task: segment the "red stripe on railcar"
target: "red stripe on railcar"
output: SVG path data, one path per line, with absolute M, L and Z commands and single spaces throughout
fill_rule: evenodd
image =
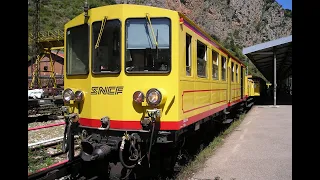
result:
M 198 114 L 190 117 L 183 120 L 177 121 L 161 121 L 160 124 L 160 130 L 179 130 L 202 119 L 220 111 L 228 107 L 229 103 L 224 105 L 223 105 L 204 112 Z M 130 121 L 124 120 L 118 120 L 110 119 L 110 128 L 115 129 L 124 129 L 137 130 L 141 130 L 142 128 L 141 123 L 140 125 L 140 120 L 134 120 Z M 97 128 L 101 126 L 101 123 L 99 119 L 80 118 L 79 123 L 84 126 L 95 127 Z M 235 101 L 234 101 L 230 104 L 231 106 L 237 103 L 243 101 L 240 99 Z

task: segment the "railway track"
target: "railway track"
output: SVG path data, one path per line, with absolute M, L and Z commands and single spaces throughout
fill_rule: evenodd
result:
M 63 135 L 62 137 L 53 138 L 48 140 L 42 141 L 36 143 L 32 143 L 28 144 L 28 147 L 31 152 L 42 150 L 44 150 L 48 152 L 48 155 L 49 153 L 51 157 L 57 156 L 63 154 L 61 147 L 63 139 Z M 75 150 L 79 149 L 80 147 L 81 146 L 77 145 L 75 146 Z M 47 151 L 50 151 L 50 149 L 54 149 L 54 151 L 51 150 L 51 153 Z M 76 140 L 79 138 L 78 136 L 75 136 Z M 77 141 L 76 142 L 76 144 L 79 144 Z
M 62 115 L 61 107 L 63 104 L 63 100 L 61 96 L 57 96 L 53 97 L 50 97 L 38 99 L 28 99 L 28 122 L 30 123 L 38 121 L 44 121 L 58 119 L 60 115 L 61 117 Z
M 64 128 L 65 122 L 60 120 L 54 120 L 56 121 L 45 122 L 41 122 L 29 123 L 28 131 L 29 136 L 28 151 L 28 169 L 29 173 L 35 172 L 53 164 L 62 162 L 66 159 L 67 155 L 62 150 L 62 146 L 63 136 L 61 136 Z M 75 142 L 76 145 L 75 150 L 75 154 L 79 154 L 79 144 L 76 139 Z M 57 137 L 57 135 L 60 136 L 62 137 Z M 79 138 L 78 136 L 75 138 Z
M 61 157 L 59 162 L 44 168 L 40 168 L 39 170 L 29 174 L 29 180 L 43 180 L 41 179 L 49 180 L 53 179 L 62 180 L 69 179 L 71 174 L 72 175 L 78 174 L 75 179 L 82 180 L 95 179 L 99 179 L 99 176 L 93 173 L 93 174 L 83 176 L 84 171 L 90 171 L 94 172 L 98 166 L 89 165 L 81 159 L 78 154 L 80 146 L 75 146 L 76 150 L 74 151 L 76 152 L 74 157 L 68 158 L 67 155 L 60 152 L 55 152 L 50 154 L 50 158 Z M 155 160 L 154 165 L 150 170 L 151 174 L 157 174 L 152 179 L 172 179 L 178 174 L 183 167 L 193 160 L 195 156 L 212 142 L 214 138 L 218 136 L 222 132 L 230 126 L 226 124 L 213 124 L 207 127 L 203 131 L 192 138 L 185 142 L 185 147 L 182 154 L 180 156 L 181 167 L 174 170 L 172 174 L 162 174 L 161 170 L 165 164 L 160 165 L 161 160 L 161 156 L 153 156 Z M 31 149 L 37 150 L 37 148 L 42 147 L 49 148 L 56 147 L 60 142 L 61 144 L 62 136 L 57 138 L 53 138 L 42 142 L 33 143 L 28 145 Z M 123 167 L 118 162 L 118 165 L 111 165 L 110 174 L 111 179 L 120 179 Z
M 161 169 L 163 169 L 166 165 L 161 164 L 161 156 L 158 157 L 154 156 L 154 165 L 149 171 L 156 176 L 149 179 L 158 179 L 159 176 L 163 179 L 172 179 L 175 175 L 179 173 L 182 168 L 186 165 L 203 149 L 217 136 L 224 130 L 229 126 L 225 125 L 220 126 L 214 125 L 214 131 L 210 130 L 210 135 L 205 133 L 198 134 L 195 138 L 187 140 L 184 151 L 180 158 L 183 163 L 181 163 L 181 167 L 177 169 L 174 169 L 173 174 L 162 174 Z M 76 156 L 72 162 L 65 160 L 60 161 L 60 162 L 46 168 L 41 169 L 33 174 L 30 174 L 28 180 L 39 180 L 43 179 L 47 180 L 51 179 L 64 180 L 69 178 L 72 173 L 79 173 L 79 176 L 75 179 L 82 180 L 95 179 L 99 179 L 98 175 L 94 174 L 91 176 L 83 176 L 81 171 L 94 171 L 92 170 L 88 170 L 88 166 L 85 166 L 85 168 L 81 169 L 84 165 L 84 163 L 79 156 Z M 121 175 L 123 167 L 119 163 L 116 165 L 112 165 L 110 171 L 110 175 L 111 179 L 115 179 L 120 180 Z M 46 142 L 48 144 L 52 143 L 53 144 L 57 142 L 60 137 Z M 66 153 L 64 155 L 56 153 L 51 156 L 62 156 L 66 157 Z M 34 143 L 33 148 L 40 146 Z M 48 147 L 52 147 L 55 145 L 48 145 Z M 208 125 L 208 131 L 210 128 Z M 80 148 L 77 145 L 76 148 Z M 37 144 L 41 144 L 40 142 Z M 201 139 L 201 141 L 198 140 Z
M 40 169 L 42 169 L 47 166 L 51 166 L 52 164 L 59 163 L 64 160 L 67 159 L 67 153 L 63 152 L 62 147 L 63 137 L 56 137 L 58 138 L 54 138 L 47 140 L 28 144 L 28 148 L 29 168 L 28 168 L 30 173 L 38 171 Z M 80 147 L 78 139 L 79 137 L 75 140 L 75 146 L 74 153 L 79 155 L 80 151 Z
M 228 126 L 224 126 L 215 128 L 213 133 L 212 130 L 210 134 L 211 135 L 199 134 L 193 139 L 186 141 L 186 146 L 181 155 L 181 161 L 184 161 L 179 169 L 174 169 L 173 174 L 163 174 L 162 169 L 164 169 L 165 164 L 161 164 L 162 157 L 160 156 L 158 157 L 154 156 L 153 167 L 149 170 L 153 176 L 147 179 L 174 179 L 174 176 L 178 174 L 182 168 L 186 165 L 202 150 L 217 136 Z M 90 165 L 84 165 L 84 163 L 80 157 L 76 156 L 71 162 L 67 160 L 63 160 L 53 165 L 46 168 L 43 168 L 33 174 L 30 174 L 28 179 L 31 180 L 51 180 L 49 179 L 64 180 L 69 179 L 71 174 L 76 173 L 80 174 L 74 179 L 81 180 L 87 180 L 100 179 L 99 175 L 93 173 L 88 176 L 82 174 L 83 171 L 93 171 L 95 170 L 89 170 Z M 115 165 L 111 164 L 110 175 L 111 179 L 120 180 L 122 175 L 121 175 L 123 168 L 121 164 L 119 163 Z M 203 138 L 203 140 L 199 142 L 199 138 Z M 95 165 L 91 167 L 96 167 Z M 66 154 L 63 155 L 66 156 Z

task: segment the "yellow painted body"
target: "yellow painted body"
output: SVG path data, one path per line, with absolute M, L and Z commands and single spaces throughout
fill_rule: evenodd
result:
M 256 96 L 260 96 L 260 85 L 259 81 L 254 81 L 254 94 L 252 95 Z
M 71 76 L 65 75 L 64 80 L 64 88 L 70 88 L 74 91 L 79 90 L 83 91 L 85 95 L 85 101 L 79 105 L 71 102 L 69 105 L 72 111 L 80 114 L 80 118 L 96 119 L 97 121 L 104 116 L 108 116 L 111 120 L 120 121 L 140 121 L 145 115 L 146 109 L 152 109 L 146 103 L 138 104 L 133 101 L 133 93 L 138 90 L 146 94 L 150 88 L 156 88 L 161 89 L 161 93 L 166 97 L 166 101 L 159 107 L 161 110 L 160 122 L 177 122 L 236 101 L 241 99 L 240 76 L 242 67 L 243 81 L 243 97 L 252 93 L 250 88 L 247 89 L 251 82 L 245 76 L 245 66 L 234 59 L 231 55 L 224 52 L 211 44 L 208 40 L 196 33 L 186 26 L 186 21 L 200 31 L 198 27 L 179 12 L 155 7 L 124 4 L 99 7 L 89 10 L 87 23 L 90 29 L 89 62 L 89 73 L 86 75 L 75 75 Z M 171 69 L 170 73 L 164 74 L 127 74 L 125 71 L 125 23 L 127 18 L 145 18 L 147 12 L 151 18 L 160 17 L 165 17 L 171 19 Z M 118 74 L 93 75 L 92 71 L 92 58 L 91 50 L 96 45 L 92 42 L 91 27 L 93 22 L 103 20 L 106 15 L 107 18 L 106 25 L 110 19 L 119 19 L 121 22 L 121 72 Z M 207 46 L 207 54 L 206 77 L 202 78 L 198 77 L 197 72 L 197 39 Z M 91 88 L 97 86 L 123 86 L 122 93 L 115 95 L 91 95 Z M 192 36 L 191 51 L 191 76 L 186 76 L 186 33 Z M 218 68 L 219 75 L 217 80 L 212 80 L 212 49 L 219 53 Z M 70 21 L 65 26 L 65 38 L 69 28 L 86 23 L 85 18 L 83 13 Z M 221 79 L 222 75 L 221 58 L 223 56 L 227 59 L 226 80 Z M 65 61 L 69 59 L 66 50 Z M 180 18 L 184 19 L 185 23 L 180 23 Z M 235 80 L 231 82 L 232 72 Z M 235 66 L 233 71 L 231 67 L 232 62 Z M 236 73 L 236 64 L 238 67 L 238 73 Z M 88 38 L 86 36 L 77 38 Z M 64 71 L 66 75 L 66 65 Z M 208 35 L 202 31 L 205 36 Z
M 272 84 L 270 83 L 266 83 L 267 88 L 269 89 Z
M 174 61 L 179 58 L 179 53 L 172 53 L 172 69 L 169 75 L 150 74 L 136 75 L 127 75 L 124 70 L 124 53 L 121 53 L 121 70 L 120 74 L 116 76 L 108 75 L 93 75 L 91 70 L 90 70 L 88 75 L 82 76 L 65 76 L 64 85 L 67 88 L 71 88 L 74 90 L 82 90 L 85 94 L 85 99 L 80 117 L 95 119 L 100 119 L 101 117 L 108 116 L 112 120 L 139 121 L 143 117 L 144 109 L 139 105 L 134 103 L 132 97 L 135 91 L 140 90 L 145 94 L 151 87 L 164 89 L 168 95 L 167 102 L 162 108 L 164 112 L 161 118 L 162 121 L 170 121 L 178 119 L 176 99 L 172 106 L 168 106 L 172 100 L 177 97 L 178 91 L 177 76 L 178 78 L 178 68 L 173 68 L 178 66 L 178 61 Z M 87 23 L 91 26 L 92 22 L 103 20 L 104 16 L 108 16 L 108 20 L 115 19 L 119 19 L 121 22 L 121 41 L 124 42 L 125 28 L 125 19 L 132 17 L 139 17 L 144 18 L 147 12 L 150 13 L 151 17 L 161 17 L 165 16 L 171 18 L 172 34 L 178 34 L 178 28 L 179 24 L 173 22 L 178 22 L 178 14 L 174 11 L 157 8 L 134 5 L 113 5 L 109 6 L 105 6 L 89 10 L 89 15 L 90 17 Z M 123 93 L 116 95 L 91 95 L 91 87 L 95 86 L 123 86 Z M 85 23 L 84 22 L 84 14 L 81 14 L 66 24 L 65 29 Z M 178 36 L 172 36 L 172 52 L 178 52 L 179 41 Z M 91 51 L 89 51 L 89 69 L 93 69 L 91 67 Z M 124 52 L 124 43 L 121 43 L 121 52 Z M 90 43 L 90 49 L 94 48 L 94 44 Z M 90 41 L 88 42 L 92 42 L 90 34 Z M 132 8 L 136 9 L 133 12 Z
M 254 96 L 254 81 L 250 79 L 249 82 L 249 96 Z
M 250 97 L 251 96 L 260 96 L 260 83 L 259 81 L 255 81 L 251 79 L 252 77 L 253 76 L 249 75 L 247 76 L 246 77 L 246 84 L 247 82 L 246 89 L 246 95 Z

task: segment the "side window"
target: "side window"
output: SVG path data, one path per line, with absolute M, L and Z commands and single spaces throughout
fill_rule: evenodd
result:
M 238 64 L 236 64 L 236 80 L 237 84 L 239 81 L 238 77 L 238 73 L 239 69 L 238 68 Z
M 222 56 L 221 57 L 221 64 L 222 76 L 222 80 L 225 81 L 226 81 L 226 66 L 227 68 L 226 61 L 226 57 Z
M 186 34 L 186 74 L 187 76 L 191 76 L 191 72 L 192 68 L 191 69 L 192 61 L 192 56 L 191 51 L 192 53 L 191 44 L 192 36 L 188 34 Z
M 234 62 L 231 62 L 231 81 L 234 82 Z
M 218 72 L 219 58 L 218 53 L 213 50 L 212 51 L 212 79 L 217 80 L 219 79 L 219 70 Z
M 197 71 L 198 77 L 206 78 L 207 76 L 207 46 L 201 42 L 199 41 L 197 41 Z

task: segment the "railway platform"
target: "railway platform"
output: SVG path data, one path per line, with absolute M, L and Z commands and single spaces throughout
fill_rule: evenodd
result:
M 287 180 L 292 179 L 292 105 L 278 105 L 276 109 L 268 105 L 255 105 L 248 113 L 243 121 L 225 140 L 224 144 L 219 148 L 215 152 L 205 163 L 205 167 L 196 173 L 194 175 L 191 179 L 195 180 L 212 179 L 212 180 L 218 177 L 223 180 L 229 180 L 233 179 L 240 180 Z

